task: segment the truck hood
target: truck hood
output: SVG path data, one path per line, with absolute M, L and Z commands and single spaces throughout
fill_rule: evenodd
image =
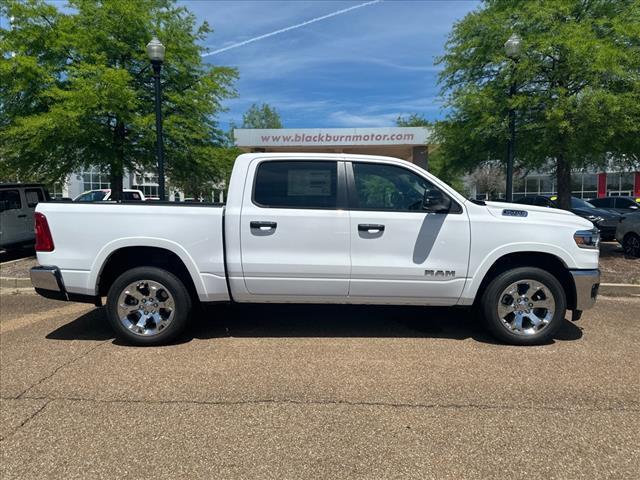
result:
M 486 209 L 495 217 L 514 218 L 503 214 L 503 210 L 520 211 L 524 211 L 532 215 L 526 215 L 533 220 L 540 220 L 547 219 L 557 223 L 576 226 L 577 228 L 588 229 L 594 228 L 593 223 L 571 212 L 562 209 L 538 206 L 502 202 L 486 201 Z M 526 216 L 521 219 L 525 220 Z

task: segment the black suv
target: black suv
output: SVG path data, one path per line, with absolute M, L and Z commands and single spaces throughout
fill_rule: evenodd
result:
M 620 213 L 631 213 L 640 210 L 640 198 L 624 196 L 618 196 L 614 197 L 610 196 L 611 197 L 598 198 L 589 200 L 589 203 L 598 208 L 602 208 Z
M 598 228 L 602 240 L 607 241 L 614 239 L 617 225 L 621 215 L 616 212 L 601 208 L 597 208 L 587 201 L 575 197 L 571 197 L 571 212 L 592 222 Z M 558 208 L 557 201 L 557 196 L 536 195 L 519 198 L 515 203 L 542 206 L 552 208 Z

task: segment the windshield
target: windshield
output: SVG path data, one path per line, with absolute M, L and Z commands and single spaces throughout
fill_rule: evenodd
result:
M 108 192 L 100 191 L 92 191 L 81 194 L 73 201 L 80 202 L 93 202 L 102 201 L 106 196 Z
M 595 206 L 588 202 L 584 200 L 574 197 L 572 197 L 571 202 L 571 207 L 574 208 L 596 208 Z
M 597 208 L 592 204 L 584 200 L 575 197 L 571 197 L 571 208 Z M 549 198 L 552 202 L 553 206 L 557 208 L 557 204 L 558 200 L 557 196 L 553 196 Z

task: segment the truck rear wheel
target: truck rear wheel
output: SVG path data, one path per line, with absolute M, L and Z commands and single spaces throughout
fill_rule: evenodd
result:
M 106 308 L 108 318 L 118 338 L 132 344 L 141 345 L 159 345 L 168 343 L 184 330 L 191 310 L 191 299 L 185 286 L 176 276 L 165 270 L 154 267 L 138 267 L 127 271 L 118 277 L 109 290 Z
M 545 270 L 529 267 L 523 267 L 505 271 L 490 282 L 481 299 L 482 312 L 487 325 L 493 335 L 504 342 L 516 345 L 535 345 L 548 342 L 563 322 L 566 312 L 566 297 L 562 286 L 554 276 Z

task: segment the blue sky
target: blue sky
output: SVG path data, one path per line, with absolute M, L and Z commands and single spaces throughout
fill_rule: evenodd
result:
M 229 110 L 219 116 L 221 127 L 226 128 L 230 122 L 241 123 L 242 113 L 253 103 L 265 102 L 275 106 L 280 113 L 285 127 L 292 128 L 316 127 L 368 127 L 393 125 L 398 115 L 417 113 L 433 120 L 443 115 L 439 102 L 437 81 L 438 69 L 434 64 L 434 58 L 443 53 L 447 36 L 453 24 L 479 5 L 474 1 L 402 1 L 386 0 L 208 57 L 208 63 L 238 67 L 240 78 L 236 85 L 240 97 L 225 102 Z M 208 21 L 215 31 L 207 38 L 206 47 L 215 50 L 365 2 L 325 1 L 221 1 L 186 0 L 181 2 L 197 15 L 198 19 Z

